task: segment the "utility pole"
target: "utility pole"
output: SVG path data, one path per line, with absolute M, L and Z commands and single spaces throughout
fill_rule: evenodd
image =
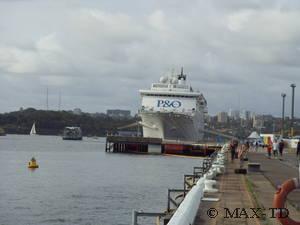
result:
M 291 117 L 291 137 L 295 136 L 294 135 L 294 97 L 296 84 L 291 84 L 290 87 L 292 87 L 292 102 Z
M 281 129 L 281 134 L 283 138 L 284 136 L 284 121 L 285 107 L 285 100 L 286 94 L 284 93 L 281 94 L 282 98 L 282 114 Z

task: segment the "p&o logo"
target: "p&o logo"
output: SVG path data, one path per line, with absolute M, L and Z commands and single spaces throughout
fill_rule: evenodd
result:
M 182 105 L 180 101 L 174 100 L 158 100 L 157 105 L 157 107 L 172 108 L 178 108 Z

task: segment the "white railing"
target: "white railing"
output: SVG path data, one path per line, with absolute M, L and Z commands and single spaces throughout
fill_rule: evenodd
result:
M 201 177 L 198 181 L 194 187 L 190 190 L 184 200 L 176 211 L 167 225 L 189 225 L 193 224 L 195 218 L 202 198 L 204 194 L 204 184 L 205 178 Z
M 167 225 L 189 225 L 193 224 L 203 197 L 204 197 L 204 192 L 219 191 L 216 189 L 212 188 L 212 185 L 216 183 L 216 181 L 210 179 L 214 179 L 218 174 L 222 174 L 225 169 L 225 157 L 224 153 L 228 150 L 228 146 L 226 143 L 219 152 L 212 155 L 210 157 L 207 161 L 203 160 L 202 167 L 196 167 L 206 173 L 196 182 L 196 183 L 187 194 L 171 218 Z M 158 221 L 169 213 L 147 213 L 143 212 L 133 211 L 133 220 L 132 225 L 136 225 L 138 224 L 137 220 L 139 216 L 152 216 L 158 217 Z M 185 189 L 183 190 L 179 189 L 185 193 Z M 170 200 L 168 193 L 168 201 Z M 170 208 L 168 204 L 168 212 Z M 195 167 L 194 168 L 194 176 L 195 174 Z M 159 222 L 156 223 L 159 224 Z

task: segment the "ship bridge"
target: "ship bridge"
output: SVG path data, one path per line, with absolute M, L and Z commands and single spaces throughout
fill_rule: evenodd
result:
M 191 85 L 186 84 L 186 75 L 183 75 L 183 70 L 180 75 L 174 75 L 167 77 L 161 77 L 159 83 L 153 83 L 150 89 L 146 90 L 140 90 L 142 101 L 141 111 L 146 111 L 169 112 L 188 113 L 193 113 L 202 109 L 205 110 L 206 106 L 206 101 L 203 95 L 199 91 L 194 91 Z

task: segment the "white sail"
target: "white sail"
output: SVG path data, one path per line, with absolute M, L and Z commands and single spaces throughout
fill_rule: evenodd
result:
M 36 135 L 35 123 L 34 122 L 30 132 L 30 135 Z

